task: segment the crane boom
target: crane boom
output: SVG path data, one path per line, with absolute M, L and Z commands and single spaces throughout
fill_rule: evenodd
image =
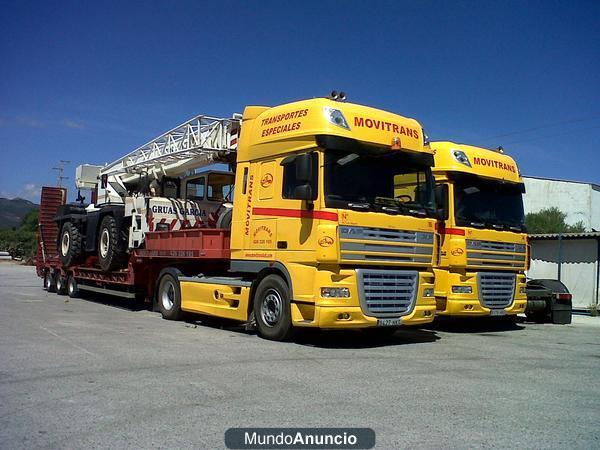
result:
M 228 119 L 199 115 L 187 121 L 143 145 L 119 159 L 103 167 L 98 175 L 120 175 L 156 171 L 171 174 L 175 171 L 182 171 L 184 167 L 190 167 L 197 162 L 199 166 L 211 163 L 215 157 L 223 152 L 227 155 L 237 150 L 237 141 L 239 130 L 240 118 L 237 114 Z

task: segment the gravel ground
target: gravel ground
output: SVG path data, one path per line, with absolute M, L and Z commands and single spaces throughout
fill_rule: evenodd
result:
M 269 342 L 224 322 L 170 322 L 161 319 L 158 313 L 129 306 L 126 302 L 108 297 L 73 299 L 44 292 L 33 268 L 0 263 L 0 448 L 223 448 L 225 430 L 231 427 L 262 426 L 372 427 L 376 432 L 377 448 L 600 448 L 600 318 L 576 317 L 571 325 L 519 323 L 513 326 L 496 322 L 445 322 L 427 329 L 405 329 L 386 339 L 365 338 L 360 332 L 305 332 L 292 343 Z

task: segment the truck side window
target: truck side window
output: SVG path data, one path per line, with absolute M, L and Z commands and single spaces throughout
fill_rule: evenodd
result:
M 243 177 L 243 181 L 242 194 L 244 194 L 245 195 L 247 190 L 248 172 L 248 167 L 244 168 Z
M 234 175 L 230 173 L 212 173 L 208 175 L 207 196 L 207 200 L 216 201 L 223 202 L 221 201 L 231 202 L 233 199 Z
M 186 194 L 186 199 L 190 200 L 199 201 L 204 200 L 205 182 L 205 177 L 201 177 L 187 181 Z
M 285 199 L 294 199 L 294 192 L 296 187 L 304 183 L 300 182 L 296 177 L 296 162 L 294 158 L 289 161 L 284 160 L 282 164 L 284 168 L 283 177 L 283 188 L 282 197 Z M 313 171 L 313 175 L 310 183 L 313 201 L 317 198 L 318 190 L 318 154 L 314 151 L 311 156 Z
M 177 198 L 178 196 L 178 186 L 176 181 L 174 180 L 163 180 L 163 197 L 172 198 Z

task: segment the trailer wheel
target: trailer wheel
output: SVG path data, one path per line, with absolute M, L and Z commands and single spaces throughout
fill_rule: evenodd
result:
M 56 292 L 60 295 L 65 295 L 67 292 L 67 282 L 66 278 L 62 276 L 60 274 L 56 276 Z
M 82 236 L 78 228 L 72 223 L 67 221 L 62 226 L 59 244 L 59 248 L 60 258 L 64 266 L 71 266 L 80 256 L 82 252 Z
M 171 320 L 180 320 L 183 314 L 181 307 L 181 294 L 179 282 L 172 274 L 167 273 L 161 277 L 157 293 L 157 301 L 160 313 L 164 319 Z
M 49 271 L 45 271 L 44 276 L 44 289 L 48 292 L 55 292 L 56 287 L 55 282 L 55 278 L 53 274 Z
M 256 290 L 253 301 L 254 310 L 258 331 L 261 337 L 272 340 L 283 341 L 291 338 L 294 330 L 291 321 L 290 295 L 288 286 L 280 276 L 276 275 L 267 275 L 259 284 Z
M 77 282 L 73 276 L 74 275 L 70 275 L 68 278 L 67 283 L 67 293 L 69 297 L 74 298 L 78 298 L 79 296 L 79 290 Z
M 98 255 L 100 267 L 106 271 L 117 269 L 122 267 L 126 260 L 126 253 L 115 218 L 110 215 L 106 215 L 101 222 L 98 239 Z

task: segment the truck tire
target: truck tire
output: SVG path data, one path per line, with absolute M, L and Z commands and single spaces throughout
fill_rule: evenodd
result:
M 159 310 L 163 318 L 169 320 L 179 320 L 183 317 L 183 312 L 181 309 L 181 292 L 178 279 L 171 273 L 166 273 L 161 278 L 158 286 L 157 295 L 157 302 Z
M 257 328 L 260 336 L 266 339 L 278 341 L 283 341 L 291 338 L 294 330 L 291 322 L 290 291 L 285 281 L 279 275 L 267 275 L 259 284 L 254 295 L 253 305 Z
M 546 320 L 547 314 L 545 310 L 544 311 L 528 312 L 525 313 L 528 321 L 538 323 L 544 323 Z
M 56 277 L 56 292 L 60 295 L 65 295 L 67 292 L 67 279 L 59 274 Z
M 56 287 L 55 282 L 55 278 L 53 274 L 49 271 L 45 271 L 44 276 L 44 289 L 48 292 L 55 292 Z
M 229 208 L 224 211 L 219 217 L 216 224 L 216 228 L 221 229 L 231 229 L 232 217 L 233 209 Z
M 78 284 L 73 275 L 68 276 L 67 285 L 67 293 L 69 297 L 74 298 L 78 298 L 79 296 L 79 291 Z
M 69 266 L 75 263 L 82 253 L 82 236 L 78 228 L 71 222 L 67 221 L 62 225 L 59 243 L 59 252 L 61 261 L 64 266 Z
M 110 215 L 106 215 L 102 220 L 99 230 L 98 241 L 98 257 L 100 266 L 103 270 L 108 271 L 122 268 L 125 264 L 127 255 L 124 243 L 120 231 L 117 226 L 117 223 L 114 217 Z

